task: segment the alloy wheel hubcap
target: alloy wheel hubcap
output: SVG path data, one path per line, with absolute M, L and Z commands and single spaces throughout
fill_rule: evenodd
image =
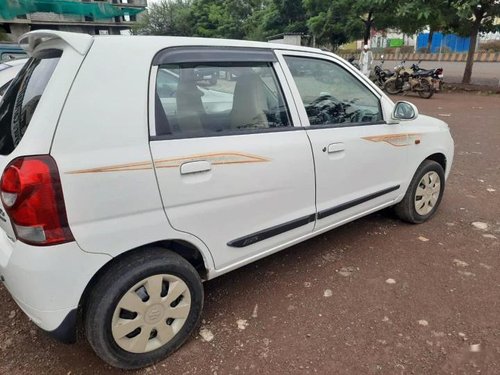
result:
M 144 353 L 158 349 L 173 339 L 184 325 L 191 308 L 191 296 L 187 284 L 181 279 L 173 275 L 164 274 L 160 275 L 154 275 L 144 279 L 128 290 L 119 301 L 113 314 L 111 331 L 114 339 L 118 346 L 126 351 L 134 353 Z
M 441 183 L 439 175 L 435 171 L 430 171 L 424 175 L 420 181 L 416 190 L 414 203 L 416 211 L 420 215 L 427 215 L 432 211 L 436 204 L 439 198 L 440 192 L 440 187 Z

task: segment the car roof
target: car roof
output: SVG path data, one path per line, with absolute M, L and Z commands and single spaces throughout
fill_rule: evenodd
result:
M 158 49 L 158 45 L 164 48 L 178 46 L 202 46 L 264 48 L 269 49 L 282 49 L 309 52 L 324 52 L 319 49 L 315 48 L 274 43 L 240 40 L 209 38 L 167 36 L 93 36 L 85 34 L 65 32 L 54 30 L 37 30 L 22 35 L 19 40 L 20 45 L 27 51 L 31 53 L 40 44 L 46 41 L 56 39 L 61 39 L 82 55 L 86 54 L 90 47 L 94 43 L 104 43 L 110 48 L 134 48 L 134 46 L 139 46 L 154 49 Z
M 243 47 L 254 48 L 277 49 L 283 49 L 310 52 L 322 52 L 321 50 L 316 48 L 276 43 L 243 40 L 212 38 L 189 37 L 169 36 L 111 36 L 95 36 L 94 38 L 97 43 L 100 40 L 111 40 L 121 44 L 125 43 L 136 44 L 140 44 L 149 43 L 155 46 L 159 44 L 167 44 L 171 46 L 187 46 L 200 46 L 207 47 L 211 46 L 216 47 Z

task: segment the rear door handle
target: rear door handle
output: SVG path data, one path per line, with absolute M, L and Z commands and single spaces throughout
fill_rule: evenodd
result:
M 180 171 L 181 175 L 183 175 L 197 173 L 209 171 L 211 170 L 211 163 L 208 161 L 203 160 L 201 161 L 197 161 L 187 162 L 181 165 L 180 167 Z
M 333 153 L 340 152 L 345 150 L 344 143 L 333 143 L 329 145 L 328 146 L 328 153 Z

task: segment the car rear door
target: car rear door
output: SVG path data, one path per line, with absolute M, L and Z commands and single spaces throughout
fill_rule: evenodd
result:
M 313 161 L 309 140 L 305 131 L 300 125 L 297 113 L 288 103 L 292 98 L 288 87 L 283 85 L 283 73 L 271 49 L 183 47 L 167 49 L 157 55 L 152 67 L 150 97 L 150 146 L 166 215 L 173 228 L 193 234 L 203 241 L 211 251 L 217 270 L 222 272 L 278 250 L 293 241 L 312 232 L 315 219 L 315 194 Z M 220 72 L 219 79 L 214 82 L 201 81 L 199 72 L 203 69 Z M 180 77 L 176 87 L 172 86 L 171 77 Z M 169 76 L 170 82 L 164 82 L 161 78 Z
M 316 53 L 281 51 L 278 55 L 295 98 L 302 120 L 307 125 L 307 133 L 311 143 L 315 161 L 318 217 L 316 230 L 326 229 L 389 204 L 401 195 L 407 154 L 407 147 L 414 138 L 401 124 L 388 124 L 385 120 L 389 115 L 392 104 L 359 75 L 352 72 L 352 68 L 332 57 Z

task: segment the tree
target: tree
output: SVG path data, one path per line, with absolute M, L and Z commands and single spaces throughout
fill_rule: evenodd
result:
M 321 45 L 329 44 L 335 50 L 342 44 L 356 39 L 362 33 L 362 26 L 359 19 L 353 17 L 351 4 L 346 1 L 312 0 L 305 0 L 304 2 L 309 18 L 307 24 L 317 43 Z
M 455 10 L 455 22 L 450 23 L 449 28 L 461 35 L 469 35 L 470 39 L 470 43 L 462 83 L 466 84 L 470 83 L 471 79 L 475 51 L 479 32 L 484 32 L 491 31 L 497 28 L 494 24 L 495 18 L 500 16 L 500 1 L 496 0 L 450 0 L 452 6 Z
M 369 42 L 371 36 L 371 32 L 374 28 L 381 29 L 395 25 L 394 16 L 397 6 L 397 2 L 386 0 L 304 0 L 304 4 L 308 12 L 309 17 L 308 25 L 313 34 L 319 41 L 324 42 L 328 40 L 334 48 L 339 45 L 357 38 L 363 38 L 365 45 Z
M 192 15 L 194 23 L 194 32 L 196 36 L 209 37 L 242 39 L 246 36 L 246 32 L 249 31 L 245 26 L 246 21 L 253 12 L 259 9 L 262 1 L 257 0 L 194 0 L 192 6 Z
M 162 0 L 161 2 L 150 5 L 146 13 L 141 15 L 137 24 L 133 27 L 132 31 L 134 34 L 147 35 L 160 35 L 183 36 L 189 36 L 193 35 L 193 27 L 191 13 L 191 1 L 187 0 Z
M 433 36 L 435 32 L 445 30 L 453 18 L 454 9 L 451 6 L 448 0 L 413 0 L 411 1 L 401 2 L 398 7 L 396 12 L 395 23 L 398 29 L 405 33 L 410 34 L 416 33 L 421 31 L 425 28 L 429 27 L 429 37 L 427 45 L 427 52 L 431 52 Z
M 381 29 L 394 26 L 397 22 L 394 18 L 398 4 L 398 1 L 381 0 L 358 0 L 352 3 L 353 11 L 361 20 L 364 26 L 363 39 L 364 44 L 368 44 L 371 37 L 372 28 Z
M 354 40 L 362 35 L 363 26 L 359 17 L 353 11 L 352 2 L 345 0 L 337 0 L 333 1 L 327 0 L 305 0 L 304 3 L 309 18 L 307 24 L 311 32 L 319 44 L 330 44 L 333 49 L 335 49 L 342 44 Z

